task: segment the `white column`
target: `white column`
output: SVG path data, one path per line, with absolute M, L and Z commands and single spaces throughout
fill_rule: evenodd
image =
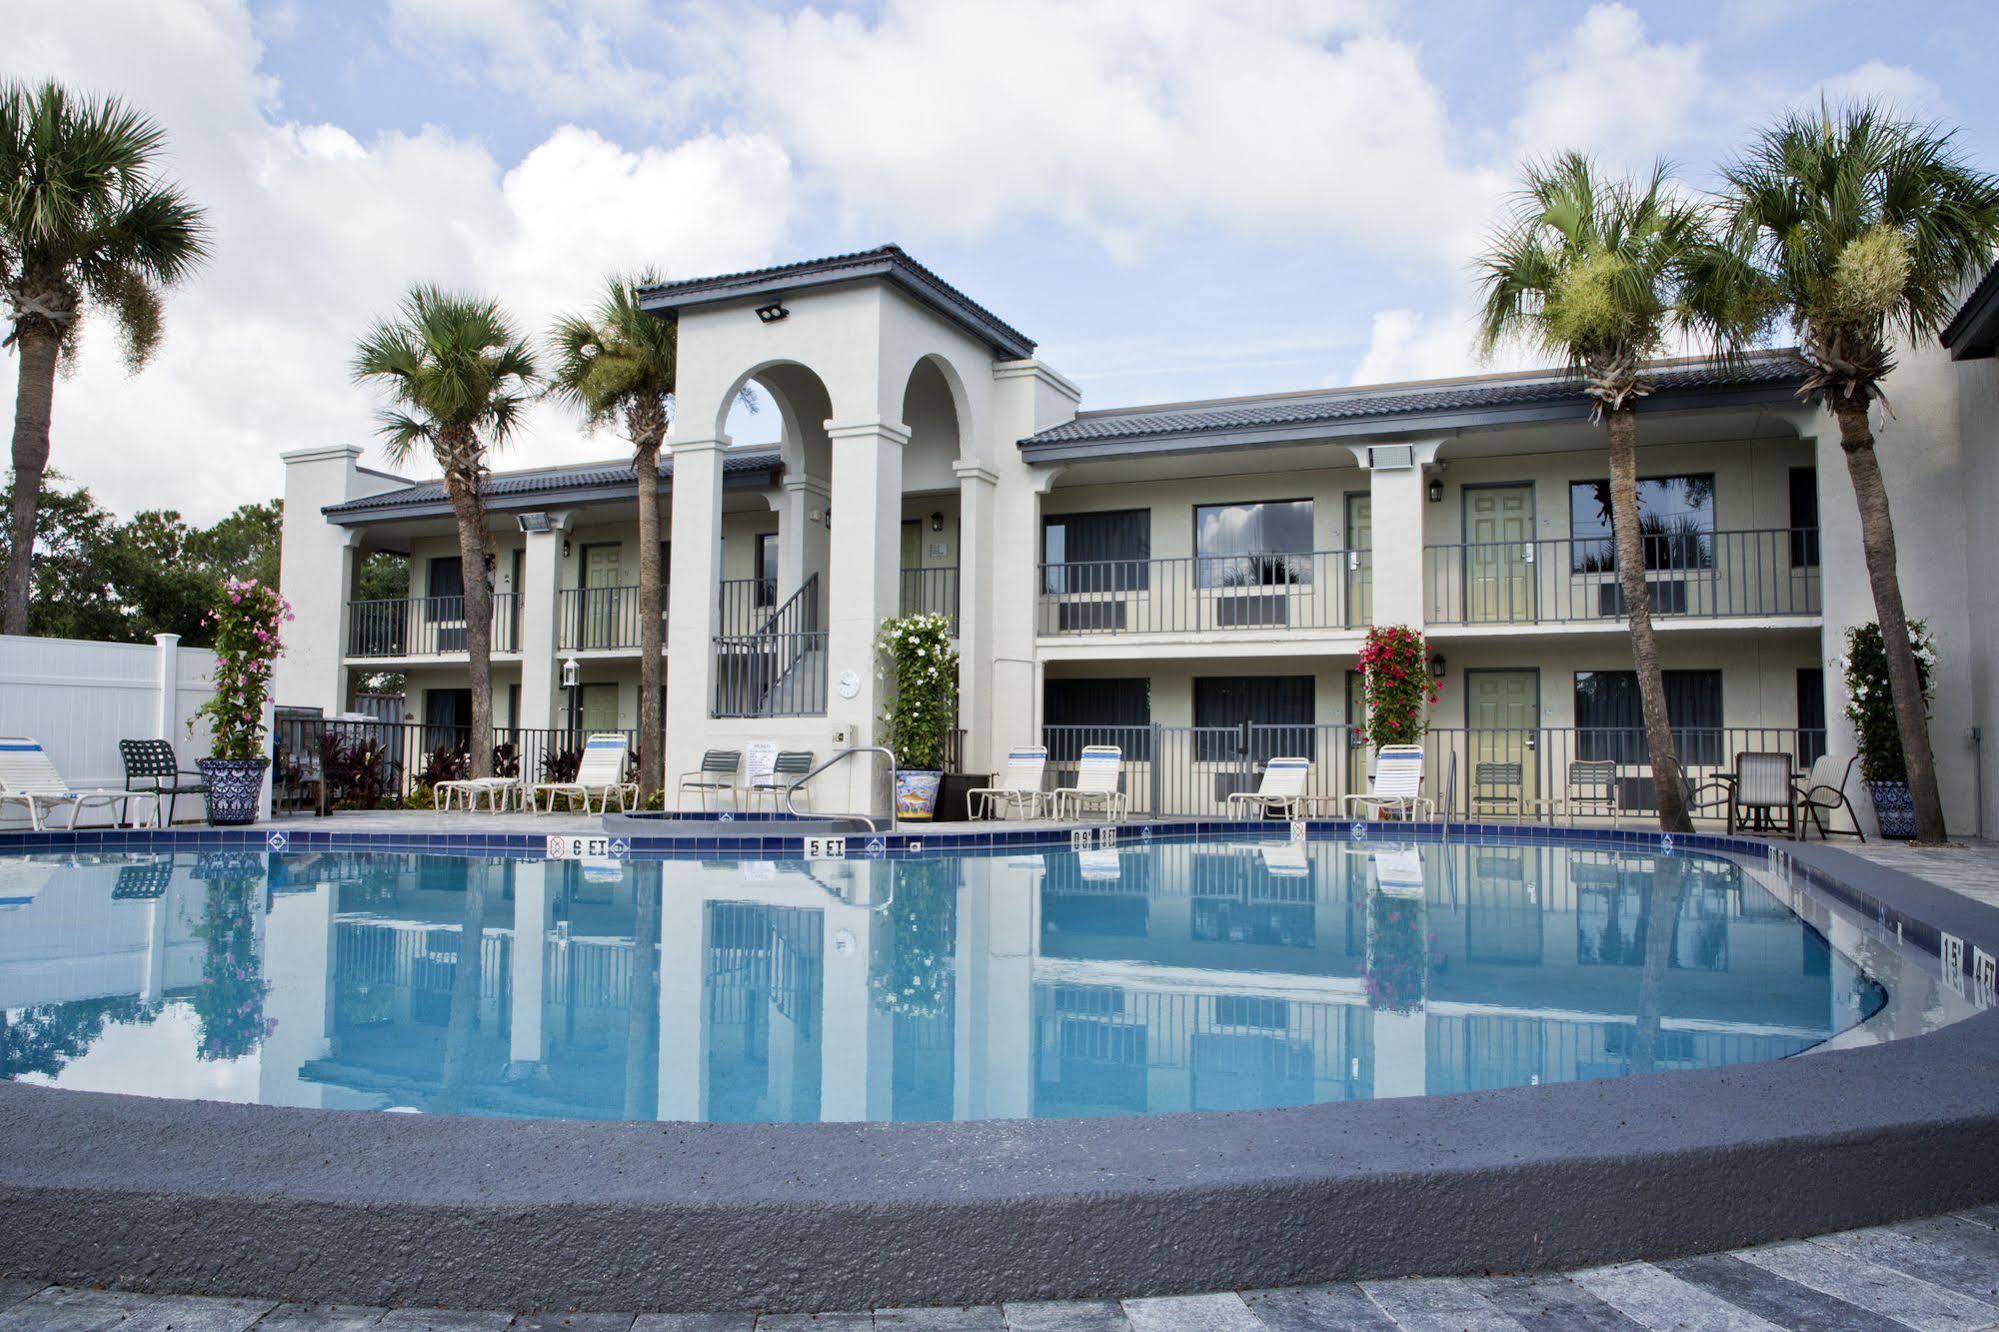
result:
M 854 744 L 874 744 L 883 697 L 874 644 L 878 625 L 898 608 L 903 447 L 911 435 L 900 423 L 878 421 L 828 425 L 832 459 L 832 496 L 837 538 L 831 543 L 830 576 L 825 590 L 828 639 L 828 722 L 848 732 Z M 825 776 L 846 783 L 841 809 L 878 810 L 886 806 L 887 795 L 875 792 L 881 765 L 850 763 Z M 825 807 L 833 808 L 829 790 Z
M 1001 741 L 995 737 L 991 705 L 994 668 L 992 653 L 994 526 L 996 473 L 982 466 L 960 462 L 954 466 L 960 484 L 959 579 L 960 724 L 966 733 L 961 761 L 966 772 L 985 772 L 993 770 Z
M 1424 554 L 1427 479 L 1424 471 L 1444 441 L 1421 441 L 1349 446 L 1360 466 L 1369 470 L 1373 540 L 1371 575 L 1373 619 L 1376 624 L 1409 626 L 1420 630 L 1425 623 Z M 1397 466 L 1406 457 L 1410 465 Z
M 709 740 L 714 668 L 712 643 L 717 627 L 723 467 L 727 438 L 672 440 L 671 557 L 667 635 L 668 658 L 666 723 L 667 735 L 666 772 L 669 776 L 698 768 L 700 752 Z
M 569 514 L 551 515 L 551 531 L 525 533 L 520 594 L 522 641 L 520 712 L 517 725 L 528 730 L 545 730 L 555 726 L 557 682 L 557 618 L 560 606 L 561 546 Z
M 664 1120 L 699 1121 L 706 1117 L 707 1045 L 703 983 L 707 922 L 706 895 L 696 891 L 664 891 L 661 904 L 659 1060 L 659 1117 Z
M 869 979 L 877 924 L 886 922 L 886 915 L 863 908 L 830 905 L 823 913 L 824 942 L 822 956 L 821 1120 L 828 1122 L 884 1120 L 890 1117 L 892 1087 L 892 1019 L 874 1004 Z M 889 861 L 851 862 L 857 877 L 893 873 L 893 864 Z M 862 892 L 881 896 L 880 889 L 860 883 Z
M 1405 1014 L 1376 1009 L 1372 1014 L 1374 1070 L 1373 1092 L 1375 1099 L 1425 1095 L 1427 1073 L 1427 1013 L 1421 1005 Z
M 1034 1040 L 1033 1021 L 1033 964 L 1038 934 L 1037 915 L 1042 874 L 1039 856 L 1031 856 L 992 862 L 983 923 L 985 954 L 980 971 L 983 1057 L 976 1070 L 977 1083 L 968 1099 L 973 1115 L 980 1118 L 1025 1118 L 1032 1113 Z
M 155 737 L 175 741 L 178 721 L 179 661 L 179 634 L 159 633 L 154 636 L 157 650 L 157 688 L 158 692 Z
M 547 933 L 551 920 L 552 897 L 549 884 L 550 865 L 546 862 L 520 862 L 514 866 L 514 913 L 511 964 L 512 1013 L 509 1035 L 509 1059 L 517 1067 L 540 1065 L 544 1057 L 544 1033 Z
M 827 484 L 821 477 L 787 475 L 783 482 L 783 494 L 777 506 L 780 514 L 778 598 L 780 602 L 790 597 L 810 575 L 819 574 L 822 588 L 828 577 L 829 545 L 828 518 L 831 501 Z

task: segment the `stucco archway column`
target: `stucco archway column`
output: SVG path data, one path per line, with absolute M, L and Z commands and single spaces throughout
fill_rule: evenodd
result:
M 718 617 L 718 586 L 721 543 L 723 456 L 729 442 L 725 436 L 705 439 L 671 440 L 669 451 L 673 466 L 671 500 L 672 566 L 668 572 L 666 759 L 666 778 L 698 768 L 701 749 L 709 743 L 715 666 L 713 649 Z
M 829 536 L 827 521 L 831 495 L 824 479 L 807 475 L 785 476 L 775 507 L 779 513 L 779 604 L 790 597 L 809 576 L 819 574 L 822 587 L 829 578 Z
M 876 420 L 863 422 L 829 422 L 826 430 L 831 441 L 831 497 L 834 526 L 829 559 L 829 577 L 823 589 L 828 642 L 828 722 L 860 745 L 876 743 L 884 691 L 876 666 L 874 641 L 879 624 L 898 610 L 903 451 L 911 433 L 898 422 Z M 887 797 L 876 793 L 879 764 L 844 764 L 845 806 L 853 810 L 885 810 Z
M 968 772 L 992 772 L 996 753 L 991 703 L 993 675 L 992 601 L 994 584 L 996 472 L 980 464 L 960 462 L 953 466 L 960 483 L 958 622 L 960 661 L 960 727 L 966 731 L 960 765 Z
M 1425 624 L 1424 557 L 1427 477 L 1425 472 L 1446 440 L 1437 438 L 1347 446 L 1359 466 L 1368 470 L 1373 538 L 1371 557 L 1372 620 L 1375 624 L 1408 626 L 1420 630 Z

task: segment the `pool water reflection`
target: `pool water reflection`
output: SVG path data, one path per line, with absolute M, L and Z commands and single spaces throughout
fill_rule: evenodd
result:
M 1886 991 L 1731 860 L 1552 846 L 1152 842 L 1116 850 L 818 863 L 502 861 L 384 853 L 111 855 L 0 861 L 0 1074 L 75 1088 L 337 1108 L 578 1118 L 742 1121 L 925 1120 L 1161 1113 L 1457 1092 L 1781 1058 L 1822 1042 L 1881 1009 Z

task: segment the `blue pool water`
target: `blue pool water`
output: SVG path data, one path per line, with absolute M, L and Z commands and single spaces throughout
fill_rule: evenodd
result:
M 921 1120 L 1167 1113 L 1467 1091 L 1784 1058 L 1877 1012 L 1886 993 L 1731 860 L 1559 846 L 1155 841 L 1109 850 L 837 862 L 545 862 L 380 853 L 88 853 L 0 861 L 0 1075 L 79 1089 L 337 1108 L 572 1118 L 742 1121 Z

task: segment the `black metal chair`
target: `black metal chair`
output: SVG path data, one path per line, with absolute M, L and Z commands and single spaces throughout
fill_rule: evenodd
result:
M 137 740 L 129 739 L 118 742 L 127 791 L 145 791 L 167 800 L 162 826 L 171 826 L 178 794 L 207 796 L 210 788 L 199 772 L 180 769 L 172 744 L 164 739 Z

